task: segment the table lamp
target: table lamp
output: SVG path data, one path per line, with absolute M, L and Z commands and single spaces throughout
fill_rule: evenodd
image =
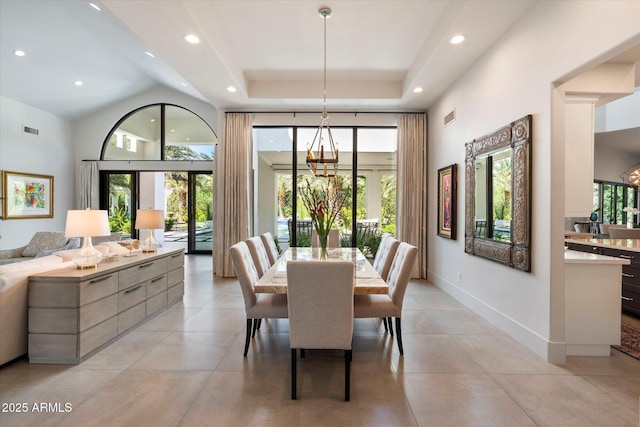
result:
M 83 242 L 82 246 L 78 252 L 73 258 L 73 262 L 76 264 L 78 269 L 96 268 L 102 259 L 102 254 L 92 244 L 92 236 L 106 236 L 111 234 L 108 219 L 108 214 L 106 210 L 91 210 L 88 208 L 85 210 L 68 210 L 65 231 L 65 237 L 83 237 Z
M 155 239 L 153 229 L 164 229 L 164 210 L 154 210 L 150 208 L 145 210 L 138 210 L 136 216 L 135 229 L 142 230 L 146 230 L 146 237 L 141 243 L 142 252 L 156 252 L 157 248 L 162 245 Z

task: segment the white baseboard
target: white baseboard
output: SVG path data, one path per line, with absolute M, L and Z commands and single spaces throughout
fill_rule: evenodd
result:
M 556 364 L 566 364 L 566 344 L 563 342 L 552 342 L 501 312 L 483 302 L 472 295 L 443 278 L 432 271 L 428 269 L 428 279 L 445 292 L 490 323 L 500 329 L 508 335 L 524 345 L 545 361 Z

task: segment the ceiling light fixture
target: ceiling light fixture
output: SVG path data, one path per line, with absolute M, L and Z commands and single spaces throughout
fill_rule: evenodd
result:
M 233 86 L 228 86 L 226 90 L 229 92 L 233 93 L 237 91 L 237 89 Z
M 12 53 L 14 53 L 14 55 L 21 57 L 25 56 L 27 54 L 24 51 L 20 50 L 16 50 Z
M 414 94 L 415 93 L 419 93 L 423 92 L 423 88 L 421 87 L 417 87 L 413 89 Z
M 323 110 L 319 127 L 311 143 L 307 145 L 307 151 L 306 164 L 316 177 L 332 177 L 337 174 L 338 160 L 338 148 L 332 137 L 326 110 L 326 19 L 330 17 L 332 12 L 330 8 L 326 7 L 322 7 L 318 11 L 324 22 L 324 80 L 323 103 Z M 332 170 L 328 170 L 328 165 L 332 165 Z M 328 142 L 327 149 L 325 151 L 325 142 Z M 326 130 L 326 137 L 322 136 Z
M 624 171 L 620 176 L 624 184 L 627 184 L 636 186 L 640 186 L 640 162 Z
M 89 2 L 89 5 L 93 8 L 98 11 L 102 11 L 100 7 L 95 4 L 91 2 Z
M 192 34 L 188 34 L 184 36 L 184 40 L 191 44 L 199 44 L 200 42 L 200 40 L 198 36 Z
M 456 35 L 451 38 L 450 43 L 456 45 L 461 43 L 465 40 L 465 36 L 460 34 L 458 35 Z
M 82 86 L 83 84 L 83 82 L 79 80 L 76 80 L 74 83 L 74 85 L 78 86 Z
M 153 58 L 155 58 L 155 55 L 152 53 L 148 51 L 145 51 L 145 53 L 149 56 Z

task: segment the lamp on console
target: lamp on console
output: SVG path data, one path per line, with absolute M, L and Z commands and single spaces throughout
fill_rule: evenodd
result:
M 141 247 L 144 252 L 156 252 L 157 248 L 162 245 L 155 239 L 153 229 L 164 229 L 164 210 L 154 210 L 150 208 L 146 210 L 138 210 L 136 216 L 135 228 L 141 230 L 147 230 L 147 237 L 141 242 Z
M 83 244 L 79 251 L 73 259 L 78 269 L 96 268 L 102 259 L 102 254 L 92 244 L 92 236 L 105 236 L 110 235 L 110 229 L 108 219 L 108 214 L 106 210 L 91 210 L 88 208 L 85 210 L 69 210 L 67 214 L 65 233 L 66 237 L 83 237 Z

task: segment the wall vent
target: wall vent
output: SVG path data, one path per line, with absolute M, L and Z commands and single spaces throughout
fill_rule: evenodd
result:
M 23 126 L 23 132 L 25 133 L 29 133 L 35 135 L 39 135 L 39 131 L 38 129 L 26 126 Z
M 443 122 L 443 127 L 445 127 L 452 122 L 455 121 L 455 109 L 448 114 L 444 117 Z

